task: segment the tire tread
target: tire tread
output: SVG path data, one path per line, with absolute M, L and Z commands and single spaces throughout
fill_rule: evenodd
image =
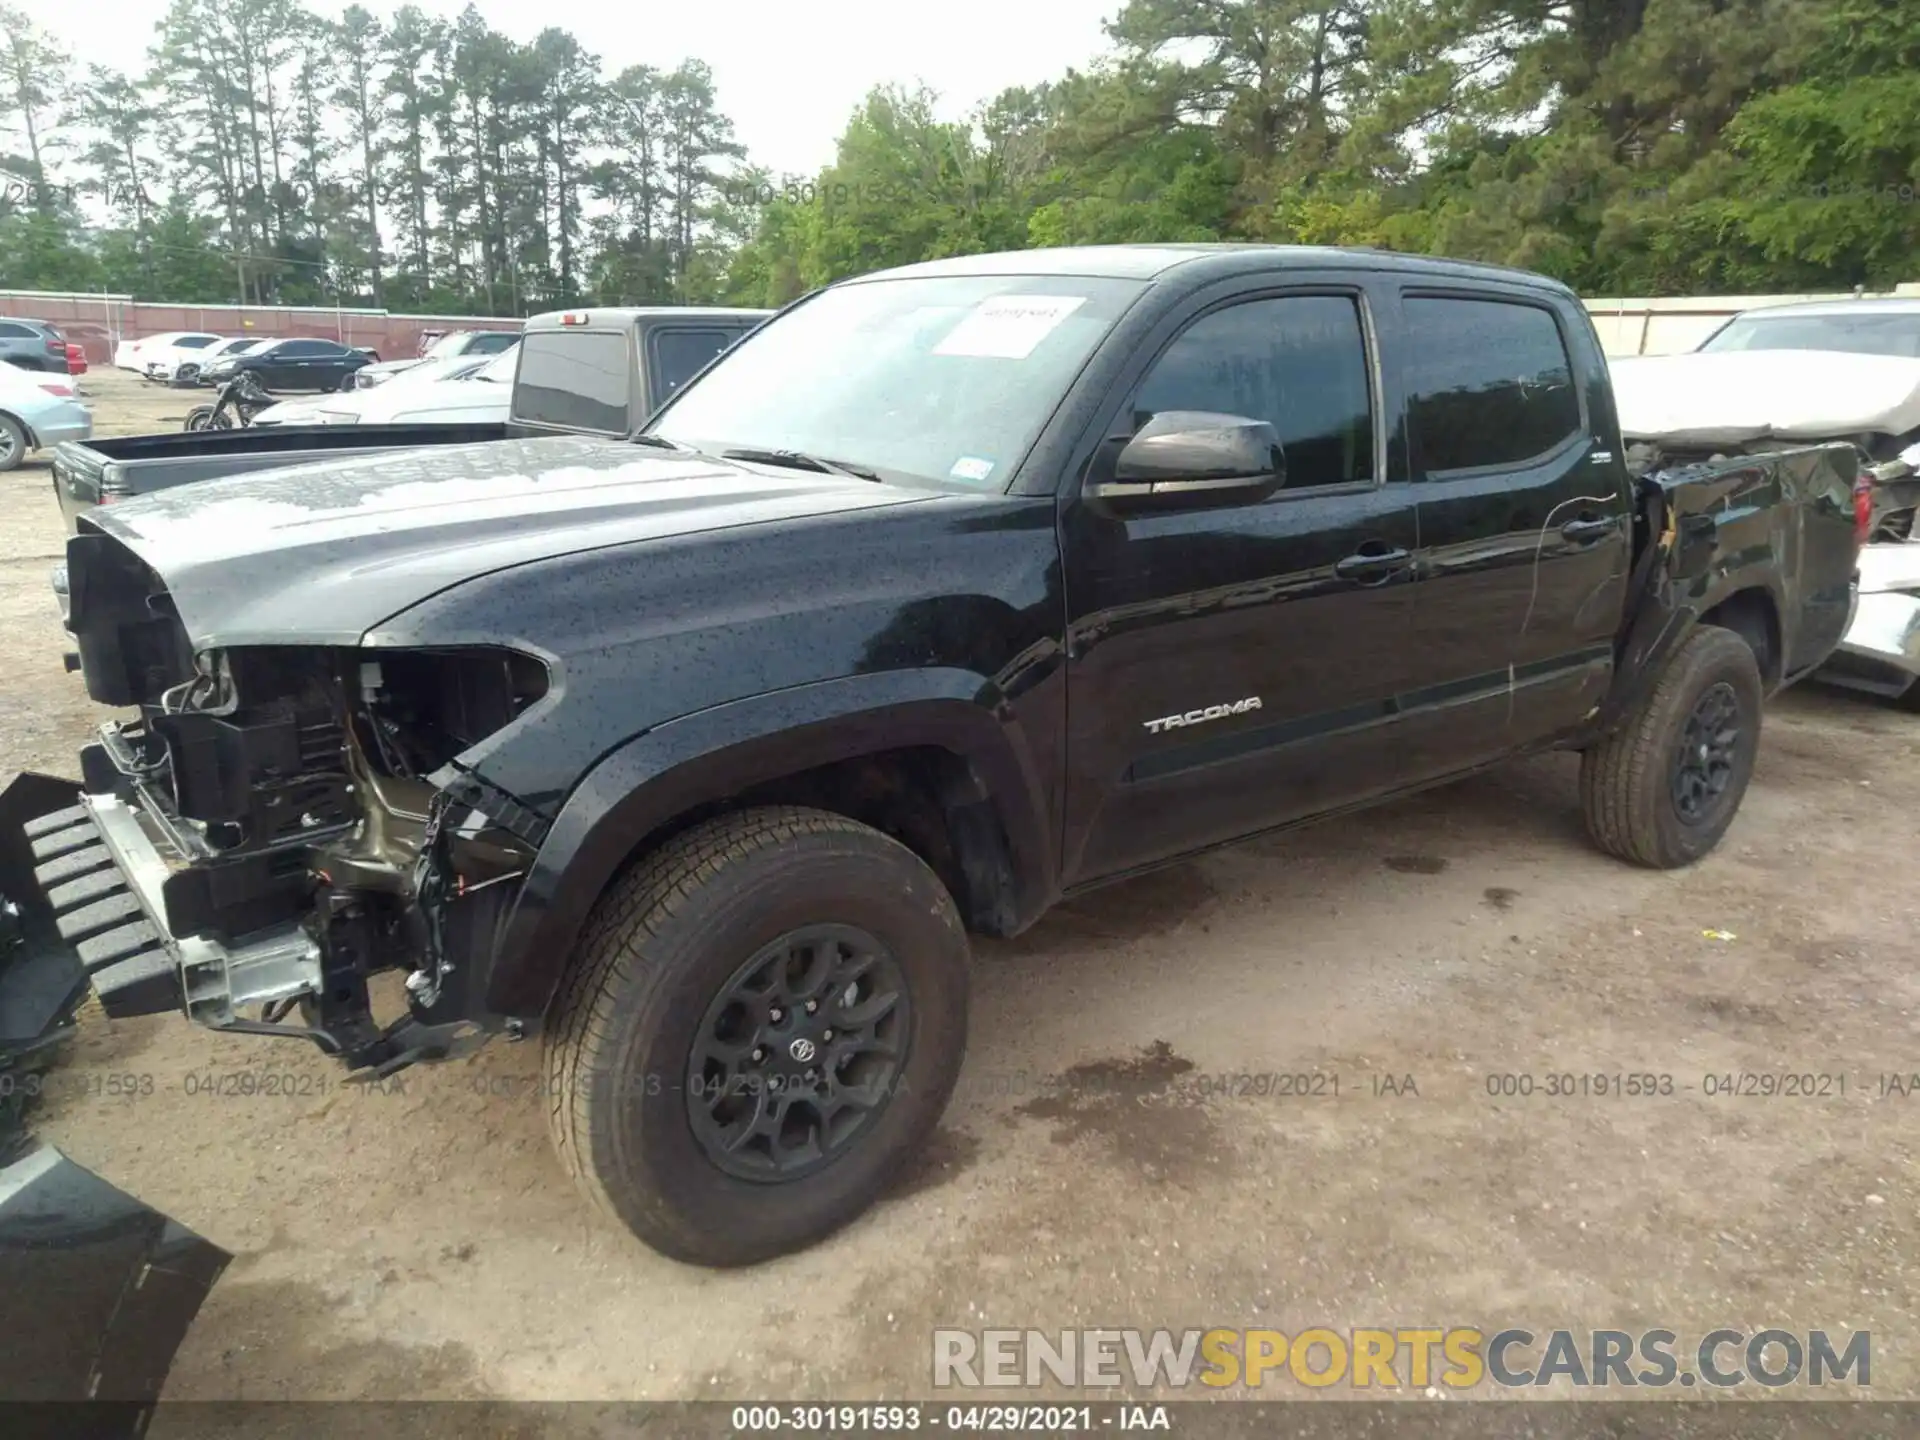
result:
M 650 963 L 649 946 L 693 900 L 696 893 L 757 851 L 791 844 L 802 837 L 839 834 L 899 843 L 847 816 L 795 806 L 775 806 L 730 813 L 692 827 L 613 881 L 591 914 L 553 1004 L 545 1048 L 545 1085 L 550 1133 L 564 1168 L 590 1201 L 616 1223 L 632 1228 L 633 1218 L 614 1201 L 593 1151 L 590 1106 L 592 1079 L 610 1047 L 619 1040 L 613 1017 L 621 993 L 635 987 L 650 991 L 671 979 Z M 649 1229 L 672 1232 L 681 1228 L 677 1213 L 635 1194 L 628 1205 L 641 1202 Z
M 1759 675 L 1750 645 L 1733 630 L 1703 624 L 1674 653 L 1637 709 L 1612 732 L 1583 753 L 1580 775 L 1581 806 L 1591 839 L 1604 851 L 1628 862 L 1652 868 L 1673 868 L 1689 859 L 1671 854 L 1662 842 L 1656 807 L 1666 801 L 1666 738 L 1680 711 L 1693 701 L 1701 673 L 1740 658 Z

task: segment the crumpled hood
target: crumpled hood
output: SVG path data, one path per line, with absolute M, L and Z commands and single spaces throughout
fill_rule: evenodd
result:
M 505 568 L 576 552 L 708 531 L 925 500 L 930 493 L 812 472 L 758 469 L 614 441 L 561 437 L 415 449 L 297 466 L 187 485 L 90 511 L 80 524 L 120 540 L 163 579 L 195 648 L 255 644 L 356 644 L 373 625 L 450 586 Z
M 1846 438 L 1869 432 L 1901 434 L 1920 425 L 1920 359 L 1820 351 L 1774 350 L 1698 353 L 1613 360 L 1609 367 L 1623 437 L 1669 444 L 1733 444 L 1772 438 L 1803 440 Z

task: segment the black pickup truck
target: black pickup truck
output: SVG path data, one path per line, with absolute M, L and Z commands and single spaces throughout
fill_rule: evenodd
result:
M 570 437 L 511 441 L 312 466 L 95 511 L 69 543 L 75 636 L 94 699 L 140 710 L 84 751 L 82 804 L 30 823 L 41 885 L 110 1015 L 177 1009 L 213 1028 L 308 1039 L 366 1076 L 466 1052 L 489 1034 L 543 1041 L 557 1150 L 586 1193 L 663 1253 L 706 1264 L 746 1263 L 806 1245 L 860 1213 L 929 1134 L 957 1079 L 968 1024 L 967 933 L 1017 934 L 1063 897 L 1253 834 L 1368 805 L 1551 746 L 1582 751 L 1579 803 L 1600 848 L 1643 866 L 1680 867 L 1709 852 L 1735 817 L 1756 758 L 1765 695 L 1819 665 L 1847 627 L 1859 541 L 1855 451 L 1825 446 L 1635 477 L 1625 465 L 1605 363 L 1583 308 L 1563 286 L 1518 272 L 1363 251 L 1157 245 L 954 258 L 827 287 L 757 330 L 622 446 Z M 404 1002 L 377 1016 L 369 978 L 404 971 Z
M 71 531 L 77 516 L 93 508 L 180 485 L 272 468 L 430 445 L 460 445 L 521 435 L 572 433 L 626 437 L 712 359 L 769 315 L 769 311 L 686 307 L 588 309 L 539 315 L 527 321 L 506 421 L 345 426 L 313 425 L 185 432 L 67 442 L 56 448 L 52 467 L 55 492 Z

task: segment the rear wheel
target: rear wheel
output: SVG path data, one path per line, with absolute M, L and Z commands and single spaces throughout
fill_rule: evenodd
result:
M 741 812 L 695 827 L 615 881 L 596 907 L 550 1018 L 547 1045 L 549 1120 L 561 1160 L 587 1195 L 653 1248 L 682 1261 L 718 1266 L 753 1263 L 803 1247 L 848 1223 L 873 1203 L 922 1144 L 947 1104 L 966 1042 L 967 942 L 957 911 L 942 883 L 914 853 L 876 830 L 827 812 L 781 806 Z
M 0 415 L 0 472 L 12 471 L 23 462 L 28 448 L 24 428 L 10 416 Z
M 1637 709 L 1614 732 L 1582 754 L 1581 799 L 1589 833 L 1601 848 L 1625 860 L 1656 868 L 1679 868 L 1712 851 L 1737 812 L 1750 779 L 1758 747 L 1764 688 L 1756 658 L 1746 640 L 1724 628 L 1703 625 L 1679 647 Z

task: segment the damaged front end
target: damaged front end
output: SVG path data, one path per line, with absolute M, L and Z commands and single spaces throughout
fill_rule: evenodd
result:
M 417 1060 L 444 1058 L 515 1022 L 485 1014 L 469 982 L 545 832 L 542 818 L 475 776 L 461 757 L 526 714 L 549 691 L 547 664 L 517 650 L 483 646 L 401 650 L 321 645 L 193 649 L 161 579 L 114 537 L 83 532 L 69 547 L 71 620 L 90 696 L 104 705 L 138 708 L 138 717 L 108 725 L 83 753 L 80 804 L 30 822 L 36 880 L 110 1016 L 180 1009 L 209 1028 L 308 1038 L 353 1067 L 382 1076 Z M 399 1014 L 377 1018 L 368 981 L 386 970 L 406 973 Z

